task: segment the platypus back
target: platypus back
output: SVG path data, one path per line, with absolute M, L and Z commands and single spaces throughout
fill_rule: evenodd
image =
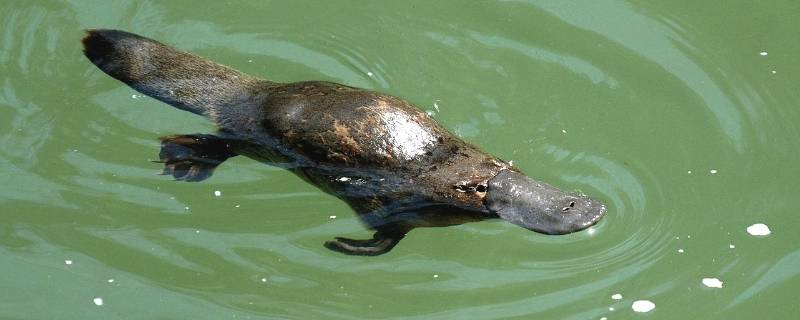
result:
M 195 55 L 177 50 L 154 40 L 142 37 L 134 34 L 116 30 L 97 29 L 89 31 L 83 41 L 85 54 L 96 66 L 109 75 L 125 83 L 140 92 L 169 104 L 180 109 L 213 118 L 219 108 L 236 108 L 243 105 L 251 105 L 265 93 L 264 87 L 270 86 L 270 82 L 250 76 Z

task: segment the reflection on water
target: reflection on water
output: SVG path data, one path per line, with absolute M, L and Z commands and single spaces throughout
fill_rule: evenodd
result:
M 800 49 L 796 39 L 769 31 L 797 29 L 788 4 L 730 5 L 728 14 L 720 15 L 712 5 L 635 4 L 617 1 L 573 2 L 506 1 L 489 3 L 336 3 L 336 9 L 291 2 L 187 5 L 176 2 L 69 1 L 0 3 L 0 177 L 0 268 L 13 276 L 0 281 L 0 316 L 15 318 L 51 318 L 70 313 L 82 318 L 112 318 L 124 314 L 146 318 L 484 318 L 614 319 L 631 317 L 633 300 L 653 300 L 658 306 L 651 316 L 699 318 L 763 315 L 761 306 L 771 301 L 785 309 L 768 311 L 788 319 L 797 282 L 798 252 L 793 246 L 795 184 L 800 175 L 796 162 L 798 120 L 791 53 Z M 414 230 L 390 255 L 367 259 L 333 254 L 320 245 L 333 234 L 367 235 L 348 207 L 287 173 L 246 159 L 231 159 L 204 183 L 180 183 L 158 175 L 156 136 L 178 133 L 209 132 L 214 129 L 203 120 L 141 96 L 97 71 L 81 56 L 79 40 L 85 27 L 118 27 L 151 36 L 261 77 L 282 81 L 319 79 L 379 90 L 409 99 L 459 135 L 510 161 L 529 174 L 562 188 L 582 191 L 608 203 L 609 215 L 589 232 L 553 237 L 534 234 L 500 221 L 476 223 L 452 228 Z M 774 233 L 762 238 L 749 237 L 744 228 L 760 221 L 769 224 Z M 773 24 L 731 23 L 731 19 L 762 16 L 769 11 Z M 700 279 L 711 277 L 725 280 L 723 289 L 705 288 Z M 771 35 L 768 39 L 737 36 L 744 33 Z M 623 300 L 610 300 L 612 293 L 622 293 Z

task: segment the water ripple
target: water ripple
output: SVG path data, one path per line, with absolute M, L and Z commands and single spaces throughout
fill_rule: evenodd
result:
M 705 107 L 713 113 L 721 130 L 728 136 L 730 144 L 740 153 L 745 151 L 746 145 L 743 118 L 740 108 L 725 92 L 723 88 L 699 65 L 675 43 L 688 43 L 668 25 L 638 13 L 628 4 L 615 1 L 596 1 L 588 4 L 580 4 L 582 10 L 575 10 L 576 3 L 535 3 L 537 7 L 545 10 L 558 17 L 563 21 L 588 31 L 598 33 L 613 42 L 637 53 L 647 60 L 657 64 L 682 82 L 705 102 Z M 598 20 L 592 13 L 601 10 L 610 16 L 625 17 L 625 19 L 607 20 Z
M 688 17 L 647 5 L 616 1 L 576 2 L 505 1 L 473 4 L 470 10 L 453 10 L 451 2 L 336 5 L 336 9 L 317 7 L 275 14 L 274 10 L 295 6 L 289 2 L 237 5 L 209 3 L 197 11 L 170 2 L 70 1 L 48 3 L 4 2 L 0 49 L 0 203 L 0 269 L 19 275 L 3 283 L 18 293 L 0 315 L 15 318 L 53 318 L 53 312 L 80 311 L 77 317 L 98 317 L 104 311 L 144 318 L 247 318 L 424 319 L 532 317 L 570 319 L 624 318 L 632 298 L 651 298 L 670 315 L 678 306 L 706 316 L 717 305 L 731 313 L 789 292 L 797 277 L 798 251 L 791 247 L 791 215 L 799 130 L 794 87 L 778 85 L 793 78 L 774 60 L 735 60 L 724 45 L 707 41 L 714 34 Z M 82 56 L 79 39 L 88 27 L 120 28 L 147 35 L 261 77 L 281 81 L 323 79 L 397 94 L 421 106 L 445 126 L 548 183 L 594 196 L 608 205 L 608 215 L 589 231 L 555 237 L 536 234 L 499 220 L 447 228 L 414 230 L 391 254 L 370 258 L 335 255 L 321 245 L 335 235 L 363 239 L 370 234 L 347 206 L 284 171 L 241 158 L 229 159 L 209 180 L 199 184 L 178 183 L 157 175 L 161 166 L 147 161 L 157 158 L 159 134 L 214 131 L 210 124 L 140 95 L 98 71 Z M 776 228 L 772 238 L 756 239 L 744 233 L 744 226 L 763 220 Z M 712 296 L 698 283 L 702 276 L 720 276 L 726 286 Z M 221 8 L 238 11 L 225 20 L 206 13 Z M 90 302 L 100 294 L 106 303 L 101 309 Z M 44 300 L 58 302 L 58 308 L 40 308 Z M 610 301 L 610 293 L 623 293 L 626 299 Z M 762 80 L 747 70 L 768 75 Z

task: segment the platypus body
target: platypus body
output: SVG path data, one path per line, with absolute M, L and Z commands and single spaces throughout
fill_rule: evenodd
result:
M 216 166 L 233 156 L 241 155 L 289 170 L 322 190 L 347 202 L 369 228 L 376 231 L 371 239 L 357 240 L 338 237 L 325 243 L 326 248 L 352 255 L 378 255 L 388 252 L 411 230 L 417 227 L 440 227 L 499 217 L 531 230 L 547 234 L 564 234 L 584 229 L 596 223 L 605 214 L 605 205 L 583 195 L 564 192 L 526 176 L 508 163 L 488 154 L 452 135 L 424 112 L 402 99 L 389 95 L 330 82 L 316 81 L 280 83 L 259 79 L 141 36 L 117 30 L 90 30 L 83 40 L 85 56 L 101 70 L 140 92 L 183 110 L 207 117 L 220 128 L 215 135 L 195 134 L 162 137 L 160 158 L 165 165 L 164 172 L 181 181 L 200 181 L 209 177 Z

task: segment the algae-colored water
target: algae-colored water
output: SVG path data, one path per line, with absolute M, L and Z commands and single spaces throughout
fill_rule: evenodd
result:
M 624 1 L 0 1 L 0 288 L 0 318 L 19 319 L 651 319 L 789 319 L 797 317 L 800 264 L 798 198 L 800 194 L 800 89 L 799 1 L 656 2 Z M 474 223 L 455 227 L 415 230 L 389 254 L 371 258 L 346 256 L 326 250 L 321 243 L 335 236 L 362 238 L 369 235 L 346 205 L 286 172 L 240 157 L 229 160 L 206 182 L 185 184 L 157 174 L 158 135 L 213 131 L 206 120 L 147 98 L 100 72 L 83 57 L 79 41 L 85 28 L 119 28 L 152 37 L 255 75 L 277 81 L 328 80 L 402 96 L 429 112 L 445 127 L 538 178 L 565 189 L 580 190 L 607 202 L 610 213 L 592 231 L 557 237 L 536 234 L 502 221 Z M 751 236 L 745 228 L 760 222 L 772 229 L 768 236 Z M 630 306 L 637 300 L 650 300 L 656 309 L 637 314 Z M 723 288 L 706 287 L 702 278 L 719 278 Z

